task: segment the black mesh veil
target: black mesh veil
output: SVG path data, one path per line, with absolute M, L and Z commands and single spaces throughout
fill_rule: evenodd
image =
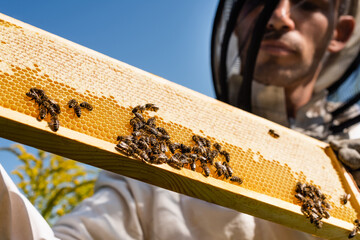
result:
M 263 0 L 220 0 L 214 21 L 211 44 L 211 62 L 213 81 L 217 98 L 222 101 L 229 103 L 242 109 L 250 112 L 252 111 L 251 102 L 251 89 L 255 63 L 260 44 L 264 34 L 267 23 L 280 0 L 269 1 Z M 332 110 L 330 114 L 332 118 L 328 126 L 328 130 L 333 133 L 339 132 L 360 121 L 360 115 L 344 121 L 334 121 L 344 112 L 358 104 L 360 100 L 360 56 L 359 52 L 360 38 L 360 20 L 357 14 L 359 10 L 357 0 L 352 0 L 350 4 L 350 14 L 356 17 L 357 25 L 355 35 L 345 51 L 346 57 L 342 56 L 329 60 L 328 67 L 325 62 L 323 70 L 326 73 L 321 73 L 319 83 L 315 90 L 316 91 L 327 89 L 329 93 L 328 100 L 340 102 L 337 108 Z M 235 28 L 237 23 L 247 16 L 253 9 L 259 9 L 256 19 L 248 28 L 244 34 L 246 40 L 241 40 L 236 34 Z M 340 63 L 341 69 L 336 65 Z M 248 50 L 244 53 L 244 49 Z M 243 56 L 241 60 L 239 56 Z
M 233 60 L 241 54 L 234 51 L 229 54 L 229 49 L 234 49 L 235 46 L 229 47 L 229 45 L 238 44 L 235 48 L 239 51 L 243 50 L 245 45 L 249 42 L 248 52 L 245 54 L 246 58 L 243 74 L 243 81 L 242 86 L 238 90 L 239 99 L 235 105 L 247 111 L 251 111 L 251 94 L 242 94 L 251 92 L 251 85 L 254 68 L 254 65 L 261 40 L 264 33 L 266 24 L 270 18 L 273 11 L 280 0 L 269 1 L 259 0 L 253 0 L 249 1 L 243 0 L 220 0 L 215 19 L 212 37 L 212 67 L 213 79 L 217 98 L 225 102 L 229 102 L 229 98 L 227 82 L 228 75 L 227 62 L 229 59 L 229 55 L 232 55 Z M 245 19 L 248 12 L 251 12 L 254 8 L 258 8 L 262 9 L 259 13 L 257 20 L 249 29 L 243 42 L 238 39 L 237 43 L 234 42 L 234 30 L 237 22 L 242 20 L 237 18 L 242 15 Z M 247 8 L 242 8 L 246 2 Z M 220 42 L 221 47 L 216 49 Z M 217 54 L 214 53 L 218 50 Z

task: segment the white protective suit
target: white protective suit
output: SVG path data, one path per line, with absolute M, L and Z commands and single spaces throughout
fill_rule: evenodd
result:
M 239 212 L 173 192 L 125 177 L 107 172 L 101 172 L 96 183 L 94 195 L 81 203 L 70 213 L 59 219 L 52 230 L 38 212 L 18 190 L 0 164 L 0 239 L 104 239 L 108 240 L 115 239 L 172 239 L 224 239 L 265 240 L 293 239 L 298 240 L 319 239 L 308 234 L 291 229 L 271 222 L 253 217 Z M 301 117 L 290 122 L 285 117 L 284 109 L 278 106 L 284 106 L 283 89 L 265 88 L 261 86 L 254 86 L 254 91 L 253 106 L 257 114 L 292 128 L 302 131 L 302 125 L 309 125 L 308 123 L 315 116 L 323 116 L 323 103 L 322 90 L 326 87 L 319 87 L 310 103 L 300 109 Z M 347 54 L 344 58 L 345 65 L 339 64 L 343 61 L 337 58 L 336 65 L 325 66 L 333 76 L 339 77 L 336 67 L 341 65 L 344 69 L 356 56 Z M 357 54 L 359 37 L 356 38 L 349 42 L 347 53 L 353 53 L 352 49 L 356 47 Z M 356 138 L 360 137 L 358 126 L 354 126 L 345 137 Z M 325 81 L 320 81 L 322 85 L 328 85 L 328 75 L 323 74 Z M 229 83 L 233 79 L 229 77 Z

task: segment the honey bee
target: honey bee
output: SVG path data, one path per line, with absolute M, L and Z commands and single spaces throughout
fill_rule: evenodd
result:
M 163 141 L 161 141 L 160 144 L 160 151 L 164 153 L 166 152 L 167 148 L 167 146 L 165 142 Z
M 224 150 L 219 153 L 224 156 L 226 161 L 226 162 L 230 162 L 230 154 L 226 151 Z
M 301 201 L 302 202 L 304 202 L 306 199 L 302 194 L 298 193 L 294 195 L 296 196 L 295 197 Z
M 193 146 L 192 149 L 193 152 L 196 153 L 203 155 L 207 154 L 206 153 L 206 149 L 205 147 L 201 145 L 202 146 L 198 145 L 200 146 Z
M 332 209 L 331 205 L 327 202 L 323 200 L 322 203 L 326 209 L 331 210 Z
M 330 215 L 328 211 L 324 210 L 323 211 L 322 216 L 327 219 L 330 218 L 331 215 Z
M 148 125 L 154 128 L 155 126 L 156 128 L 156 118 L 154 117 L 152 117 L 147 120 L 147 125 Z
M 224 161 L 226 162 L 223 162 L 223 164 L 226 168 L 227 172 L 230 178 L 233 174 L 233 170 L 228 163 L 229 162 Z
M 132 113 L 136 114 L 134 113 L 138 112 L 143 113 L 145 111 L 145 107 L 141 105 L 140 105 L 136 106 L 136 107 L 132 109 Z
M 146 123 L 146 121 L 142 114 L 138 112 L 136 112 L 134 113 L 135 117 L 137 117 L 141 122 Z
M 46 95 L 44 90 L 39 89 L 35 87 L 33 88 L 31 88 L 29 92 L 32 95 L 37 95 L 39 100 L 42 101 L 46 101 L 48 99 Z
M 315 226 L 319 229 L 321 229 L 323 225 L 323 221 L 322 223 L 321 219 L 316 219 L 314 222 Z
M 202 163 L 201 166 L 204 172 L 204 175 L 207 177 L 211 176 L 210 175 L 210 170 L 206 163 Z
M 129 145 L 124 142 L 121 142 L 117 144 L 115 148 L 117 151 L 122 152 L 130 156 L 133 155 L 134 151 L 133 149 L 128 146 Z
M 46 117 L 47 113 L 47 109 L 44 105 L 40 105 L 39 114 L 37 119 L 40 121 L 44 119 Z
M 59 127 L 60 123 L 59 125 L 59 121 L 57 117 L 58 116 L 52 116 L 50 122 L 48 124 L 51 130 L 55 132 L 58 131 Z
M 315 196 L 313 192 L 313 190 L 310 185 L 306 185 L 306 186 L 303 190 L 303 195 L 306 197 L 314 198 Z
M 156 105 L 151 103 L 147 103 L 146 105 L 145 103 L 145 109 L 148 110 L 152 111 L 157 112 L 159 109 Z
M 147 143 L 145 141 L 141 140 L 138 142 L 138 147 L 143 150 L 144 150 L 146 154 L 150 154 L 151 153 L 151 149 Z
M 218 143 L 214 143 L 213 146 L 219 153 L 221 150 L 221 145 Z
M 320 190 L 321 189 L 316 188 L 314 189 L 315 195 L 319 198 L 321 198 L 323 194 L 322 193 Z
M 319 215 L 317 216 L 321 218 L 321 214 L 320 213 L 317 209 L 312 206 L 314 205 L 309 204 L 308 206 L 311 210 L 311 211 L 317 215 Z
M 168 161 L 168 158 L 166 154 L 164 153 L 160 153 L 158 157 L 158 159 L 165 163 L 166 162 Z
M 310 199 L 305 199 L 303 202 L 303 206 L 308 209 L 314 209 L 316 212 L 315 213 L 318 211 L 313 207 L 315 206 L 314 202 Z
M 182 165 L 179 159 L 180 159 L 181 154 L 180 153 L 176 153 L 172 156 L 171 156 L 168 162 L 169 165 L 175 168 L 180 170 L 182 166 Z
M 118 142 L 123 140 L 124 136 L 117 136 L 117 140 L 115 141 L 119 141 Z
M 135 117 L 130 120 L 130 124 L 133 128 L 133 131 L 139 131 L 142 127 L 143 129 L 144 123 L 141 121 L 136 117 Z
M 48 98 L 47 101 L 49 102 L 50 106 L 55 112 L 56 114 L 60 114 L 61 112 L 61 110 L 59 104 L 55 101 L 51 99 Z
M 47 113 L 45 113 L 44 117 L 45 119 L 46 115 L 48 112 L 51 116 L 56 116 L 58 115 L 51 107 L 49 102 L 45 101 L 44 101 L 39 105 L 39 109 L 40 113 L 42 109 L 42 111 L 46 111 Z
M 194 153 L 185 153 L 186 156 L 194 160 L 196 160 L 198 157 L 198 155 Z
M 209 154 L 208 154 L 206 158 L 207 158 L 207 162 L 211 165 L 215 164 L 214 163 L 214 159 L 213 155 Z
M 73 107 L 74 109 L 74 111 L 77 117 L 80 117 L 81 115 L 81 108 L 78 104 Z
M 344 193 L 342 197 L 341 198 L 341 202 L 343 205 L 347 204 L 347 203 L 349 200 L 351 196 L 351 194 Z
M 296 187 L 296 192 L 299 193 L 303 193 L 304 191 L 304 189 L 306 185 L 300 182 L 297 182 Z
M 193 153 L 185 153 L 184 155 L 189 159 L 190 165 L 191 170 L 195 171 L 196 167 L 196 159 L 199 157 L 195 154 Z
M 243 182 L 241 178 L 237 176 L 232 176 L 230 179 L 230 181 L 239 183 L 240 184 L 244 183 Z
M 154 153 L 149 156 L 150 162 L 150 163 L 155 164 L 161 164 L 164 163 L 160 160 L 158 160 L 158 155 L 160 154 L 156 153 L 156 154 Z
M 86 102 L 82 102 L 81 104 L 80 102 L 80 107 L 87 109 L 88 111 L 92 111 L 93 109 L 92 105 Z
M 218 155 L 218 151 L 216 150 L 211 150 L 208 148 L 207 147 L 208 151 L 207 154 L 207 158 L 210 164 L 213 165 L 214 160 Z
M 138 129 L 140 130 L 134 131 L 132 132 L 132 136 L 136 138 L 142 136 L 144 134 L 143 129 Z
M 118 136 L 118 141 L 122 141 L 129 145 L 129 144 L 133 143 L 134 139 L 135 140 L 132 135 L 128 136 Z
M 158 137 L 161 137 L 163 139 L 168 140 L 170 139 L 170 135 L 169 134 L 165 129 L 161 127 L 157 127 L 157 130 L 162 134 Z
M 310 218 L 310 222 L 313 223 L 316 221 L 321 219 L 321 217 L 319 215 L 312 211 L 310 211 L 309 218 Z
M 200 146 L 203 146 L 203 144 L 201 140 L 201 137 L 198 135 L 193 135 L 192 138 L 193 141 Z
M 35 92 L 36 93 L 41 97 L 45 95 L 45 91 L 41 89 L 39 89 L 35 87 L 34 87 L 30 89 L 30 92 Z
M 185 155 L 183 153 L 180 158 L 180 163 L 181 161 L 182 166 L 189 164 L 193 161 Z
M 135 152 L 141 159 L 142 160 L 146 162 L 150 162 L 150 159 L 147 153 L 143 150 L 139 148 L 135 148 Z
M 158 164 L 162 164 L 167 162 L 168 160 L 167 156 L 165 155 L 167 154 L 161 153 L 159 154 L 153 155 L 150 157 L 151 161 L 151 163 Z
M 204 164 L 207 163 L 207 160 L 204 156 L 198 155 L 198 158 L 197 158 L 200 162 Z
M 150 136 L 148 135 L 141 135 L 139 139 L 139 141 L 143 141 L 147 144 L 149 145 L 150 143 Z
M 301 210 L 301 211 L 305 217 L 306 216 L 308 219 L 310 215 L 310 208 L 309 210 L 306 206 L 302 205 Z
M 76 99 L 72 99 L 67 103 L 69 104 L 67 104 L 69 108 L 74 108 L 74 111 L 78 118 L 79 117 L 81 116 L 81 109 Z
M 155 128 L 148 125 L 144 125 L 144 128 L 148 133 L 153 134 L 157 137 L 161 137 L 162 134 Z
M 40 97 L 39 97 L 37 93 L 33 92 L 29 91 L 31 92 L 27 92 L 26 95 L 32 99 L 29 100 L 35 100 L 35 104 L 36 102 L 39 106 L 42 102 L 42 101 Z
M 315 199 L 313 202 L 313 206 L 317 209 L 319 210 L 320 214 L 324 216 L 324 211 L 326 211 L 323 207 L 321 201 L 319 199 Z
M 219 152 L 218 150 L 212 150 L 210 153 L 210 154 L 212 158 L 216 158 L 218 156 Z
M 268 132 L 268 134 L 274 138 L 278 138 L 281 136 L 279 134 L 274 131 L 276 130 L 270 129 Z
M 350 233 L 348 236 L 349 239 L 355 237 L 358 232 L 359 232 L 359 228 L 357 227 L 355 227 Z
M 181 148 L 181 144 L 179 143 L 171 143 L 169 146 L 169 150 L 174 154 L 176 150 Z
M 216 172 L 219 177 L 223 175 L 224 174 L 224 170 L 226 170 L 222 167 L 225 167 L 219 162 L 215 162 L 215 164 Z
M 211 146 L 211 141 L 206 138 L 202 138 L 204 145 L 208 148 L 212 147 Z
M 160 144 L 157 139 L 155 135 L 154 134 L 150 134 L 149 137 L 149 143 L 153 146 L 158 146 Z
M 77 101 L 76 99 L 72 99 L 67 103 L 69 104 L 67 104 L 69 108 L 72 108 L 79 103 Z
M 191 151 L 191 147 L 187 146 L 184 144 L 180 144 L 180 149 L 182 153 L 190 153 Z

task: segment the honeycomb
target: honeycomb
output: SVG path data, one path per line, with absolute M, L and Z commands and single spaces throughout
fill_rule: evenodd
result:
M 130 120 L 133 116 L 131 110 L 139 104 L 154 103 L 161 109 L 155 113 L 144 113 L 145 118 L 156 116 L 156 124 L 168 131 L 173 141 L 189 145 L 193 144 L 191 137 L 196 134 L 218 143 L 231 155 L 231 165 L 236 176 L 240 176 L 244 180 L 240 187 L 256 192 L 300 206 L 298 201 L 294 196 L 297 181 L 314 185 L 322 191 L 333 208 L 330 212 L 331 216 L 350 223 L 358 217 L 354 200 L 345 205 L 341 204 L 340 199 L 347 188 L 347 183 L 340 174 L 329 154 L 326 144 L 260 118 L 161 78 L 36 28 L 0 14 L 0 81 L 1 90 L 0 106 L 33 117 L 35 122 L 39 112 L 38 105 L 24 94 L 34 87 L 44 90 L 48 97 L 56 101 L 61 106 L 61 113 L 58 117 L 61 128 L 66 128 L 115 144 L 118 136 L 131 134 Z M 74 110 L 66 107 L 69 100 L 74 98 L 79 102 L 86 101 L 94 107 L 92 111 L 83 111 L 80 118 L 75 115 Z M 274 137 L 268 133 L 271 128 L 280 136 Z

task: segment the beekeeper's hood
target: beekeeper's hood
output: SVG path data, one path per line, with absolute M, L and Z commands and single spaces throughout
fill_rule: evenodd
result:
M 233 30 L 235 23 L 232 15 L 235 8 L 242 8 L 240 2 L 247 2 L 239 0 L 220 0 L 214 21 L 212 37 L 211 52 L 211 60 L 213 80 L 216 94 L 218 99 L 239 107 L 239 91 L 240 87 L 243 82 L 243 77 L 239 75 L 240 71 L 240 59 L 238 55 L 238 40 Z M 360 44 L 360 18 L 358 0 L 351 0 L 349 6 L 347 6 L 347 13 L 355 16 L 357 22 L 354 33 L 344 49 L 340 53 L 329 56 L 325 63 L 322 71 L 315 87 L 315 93 L 319 93 L 332 86 L 336 88 L 336 83 L 345 73 L 358 56 Z M 262 116 L 279 123 L 284 124 L 281 120 L 278 120 L 276 116 L 267 116 L 266 111 L 271 111 L 271 115 L 275 115 L 273 111 L 279 111 L 278 115 L 286 115 L 283 89 L 278 87 L 262 86 L 254 81 L 252 83 L 252 100 L 251 98 L 252 111 L 256 114 Z M 265 5 L 273 1 L 249 0 L 252 5 L 261 4 Z

